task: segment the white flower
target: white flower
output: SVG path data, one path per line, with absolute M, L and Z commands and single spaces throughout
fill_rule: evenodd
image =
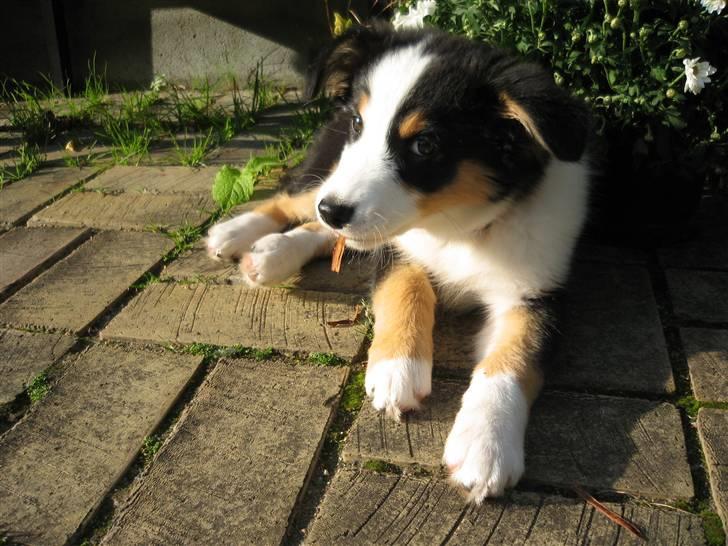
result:
M 700 57 L 692 59 L 683 59 L 685 70 L 686 81 L 685 83 L 684 92 L 689 91 L 697 95 L 704 88 L 705 84 L 711 82 L 710 76 L 716 73 L 716 68 L 712 66 L 707 62 L 698 62 Z
M 726 6 L 726 0 L 701 0 L 702 6 L 710 13 L 715 13 L 719 14 Z
M 168 83 L 166 76 L 162 74 L 155 75 L 155 76 L 150 85 L 150 90 L 155 92 L 159 92 L 167 87 Z
M 397 12 L 392 21 L 393 26 L 397 29 L 406 28 L 422 28 L 424 25 L 424 18 L 434 14 L 436 7 L 436 0 L 418 0 L 414 6 L 411 5 L 408 9 L 408 13 L 404 14 Z

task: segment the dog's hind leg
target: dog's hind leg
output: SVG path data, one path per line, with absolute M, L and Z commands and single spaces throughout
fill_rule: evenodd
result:
M 287 226 L 315 219 L 314 205 L 316 190 L 311 190 L 292 195 L 281 193 L 263 202 L 252 210 L 227 221 L 216 224 L 209 230 L 206 242 L 208 255 L 213 259 L 224 260 L 237 260 L 250 250 L 254 243 L 259 239 L 269 234 L 281 232 Z
M 257 240 L 252 246 L 249 252 L 244 255 L 241 261 L 241 270 L 244 279 L 250 286 L 262 286 L 278 284 L 297 274 L 304 265 L 316 257 L 330 255 L 336 240 L 335 233 L 325 228 L 319 222 L 309 222 L 284 233 L 272 233 Z
M 398 420 L 402 412 L 419 408 L 419 402 L 430 394 L 433 350 L 433 332 L 436 297 L 427 273 L 417 265 L 401 263 L 395 265 L 377 284 L 373 297 L 373 308 L 375 319 L 373 342 L 369 351 L 365 382 L 366 391 L 376 409 L 385 411 Z

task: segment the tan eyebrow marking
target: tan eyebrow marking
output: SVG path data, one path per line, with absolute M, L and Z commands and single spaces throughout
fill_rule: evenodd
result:
M 412 137 L 421 131 L 426 127 L 427 123 L 422 111 L 415 111 L 405 116 L 399 126 L 398 131 L 400 138 L 405 139 Z
M 361 97 L 359 99 L 357 106 L 359 115 L 363 118 L 364 117 L 364 113 L 368 105 L 370 97 L 367 93 L 362 93 Z

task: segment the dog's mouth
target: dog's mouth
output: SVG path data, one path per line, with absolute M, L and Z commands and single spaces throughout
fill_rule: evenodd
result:
M 373 250 L 388 243 L 388 239 L 381 236 L 376 237 L 372 236 L 367 236 L 353 237 L 347 234 L 336 232 L 340 235 L 346 237 L 346 246 L 355 250 Z

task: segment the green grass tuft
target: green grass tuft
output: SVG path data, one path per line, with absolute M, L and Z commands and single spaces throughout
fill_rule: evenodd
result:
M 317 352 L 315 353 L 311 353 L 308 358 L 309 362 L 321 366 L 339 366 L 345 364 L 346 362 L 344 359 L 332 353 L 323 353 Z
M 390 473 L 401 474 L 400 468 L 396 466 L 381 460 L 368 460 L 362 463 L 362 468 L 364 469 L 381 473 Z
M 715 513 L 711 511 L 703 511 L 700 515 L 702 519 L 705 538 L 708 546 L 724 546 L 726 543 L 726 537 L 720 517 Z
M 685 411 L 691 419 L 696 419 L 699 411 L 702 408 L 720 409 L 724 410 L 728 409 L 728 403 L 722 402 L 716 402 L 698 401 L 693 395 L 688 395 L 680 398 L 675 402 L 677 406 L 685 410 Z
M 143 442 L 140 452 L 141 451 L 142 458 L 145 466 L 149 464 L 153 459 L 155 455 L 158 451 L 162 445 L 162 441 L 160 437 L 156 435 L 152 435 L 146 437 Z
M 185 166 L 192 167 L 198 167 L 204 165 L 203 161 L 208 152 L 215 146 L 215 139 L 211 128 L 205 137 L 193 137 L 190 145 L 187 144 L 187 138 L 182 146 L 179 145 L 176 138 L 172 135 L 172 140 L 179 163 Z
M 46 155 L 42 154 L 38 145 L 24 142 L 17 149 L 18 156 L 12 166 L 0 166 L 0 189 L 6 183 L 18 181 L 28 176 L 39 169 Z
M 32 403 L 36 403 L 42 400 L 49 393 L 51 388 L 49 382 L 48 376 L 45 372 L 41 372 L 33 379 L 26 389 L 29 398 Z

